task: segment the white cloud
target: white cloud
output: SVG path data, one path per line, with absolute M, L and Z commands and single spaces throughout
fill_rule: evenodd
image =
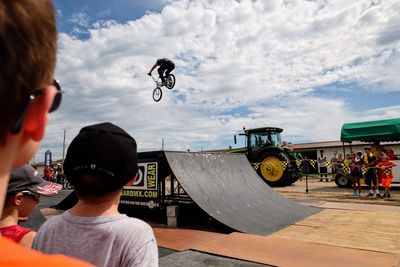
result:
M 79 11 L 72 14 L 71 19 L 70 17 L 69 22 L 73 23 L 82 27 L 88 27 L 89 25 L 89 17 L 87 13 L 83 11 Z
M 66 92 L 62 109 L 51 117 L 47 135 L 40 153 L 51 147 L 60 157 L 63 129 L 67 129 L 67 144 L 84 125 L 105 121 L 114 122 L 129 131 L 138 141 L 140 150 L 160 149 L 161 140 L 165 138 L 166 149 L 191 150 L 222 148 L 232 144 L 232 135 L 244 126 L 257 127 L 268 125 L 285 128 L 285 136 L 295 142 L 338 139 L 341 123 L 370 118 L 370 113 L 360 117 L 342 98 L 330 99 L 312 96 L 317 89 L 333 83 L 354 83 L 362 85 L 365 90 L 400 91 L 400 81 L 398 77 L 400 44 L 398 27 L 400 20 L 396 12 L 399 8 L 397 1 L 260 1 L 207 0 L 197 1 L 172 1 L 159 13 L 147 13 L 140 19 L 122 24 L 112 21 L 100 21 L 91 26 L 89 40 L 80 40 L 64 33 L 60 34 L 57 74 Z M 176 64 L 177 86 L 171 91 L 164 89 L 163 99 L 158 103 L 153 102 L 150 95 L 155 84 L 146 74 L 157 57 L 170 57 Z M 387 107 L 378 117 L 400 117 L 400 109 Z M 87 14 L 76 14 L 75 19 L 78 24 L 87 26 Z

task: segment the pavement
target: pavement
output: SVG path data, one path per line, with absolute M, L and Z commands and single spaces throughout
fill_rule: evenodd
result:
M 381 266 L 400 267 L 400 228 L 397 224 L 400 220 L 400 190 L 392 190 L 393 200 L 389 201 L 381 199 L 355 198 L 351 196 L 352 190 L 339 188 L 333 183 L 320 183 L 313 178 L 308 181 L 308 195 L 305 189 L 306 184 L 304 179 L 289 187 L 274 189 L 279 193 L 304 205 L 324 208 L 324 210 L 277 232 L 267 236 L 253 235 L 236 232 L 229 228 L 220 225 L 209 218 L 198 209 L 190 208 L 192 213 L 183 214 L 181 228 L 168 228 L 165 224 L 165 220 L 156 220 L 147 214 L 135 211 L 133 215 L 147 221 L 152 225 L 159 247 L 159 260 L 160 266 L 338 266 Z M 51 198 L 42 198 L 41 202 L 27 221 L 21 224 L 37 230 L 47 218 L 55 215 L 61 212 L 49 207 L 57 203 L 67 195 L 70 191 L 62 191 L 58 196 Z

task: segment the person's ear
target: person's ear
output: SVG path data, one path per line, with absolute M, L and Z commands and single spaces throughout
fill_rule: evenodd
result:
M 46 86 L 42 91 L 41 95 L 34 100 L 29 107 L 22 127 L 22 131 L 27 135 L 34 141 L 40 141 L 44 136 L 47 123 L 48 115 L 48 111 L 50 108 L 57 90 L 52 86 Z
M 23 194 L 20 192 L 19 192 L 13 197 L 13 201 L 14 205 L 19 206 L 21 205 L 22 201 Z

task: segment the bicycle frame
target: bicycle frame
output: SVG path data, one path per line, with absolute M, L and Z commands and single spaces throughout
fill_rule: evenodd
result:
M 154 77 L 152 74 L 151 77 L 156 84 L 156 87 L 162 87 L 163 85 L 161 81 L 159 81 L 159 79 Z

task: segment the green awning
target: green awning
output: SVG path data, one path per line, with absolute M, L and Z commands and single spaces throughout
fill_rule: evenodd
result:
M 365 142 L 370 142 L 379 141 L 383 142 L 394 141 L 400 141 L 400 118 L 391 119 L 372 121 L 352 123 L 347 123 L 343 124 L 341 132 L 341 141 L 344 142 L 360 141 Z

